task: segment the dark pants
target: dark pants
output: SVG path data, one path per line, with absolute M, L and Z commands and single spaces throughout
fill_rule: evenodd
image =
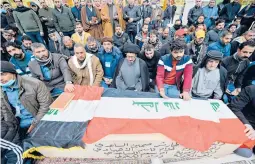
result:
M 134 43 L 135 43 L 135 37 L 137 34 L 137 29 L 132 30 L 134 31 L 127 31 L 127 33 L 129 37 L 131 42 Z
M 65 36 L 67 36 L 71 37 L 74 32 L 75 31 L 71 31 L 67 32 L 63 32 L 64 37 Z
M 45 45 L 45 42 L 40 34 L 40 32 L 26 32 L 26 35 L 30 37 L 32 41 L 33 42 L 37 42 L 41 43 Z
M 1 164 L 23 164 L 22 154 L 23 152 L 22 147 L 21 149 L 20 145 L 15 144 L 9 141 L 2 139 L 0 139 L 1 141 L 0 140 L 1 154 Z

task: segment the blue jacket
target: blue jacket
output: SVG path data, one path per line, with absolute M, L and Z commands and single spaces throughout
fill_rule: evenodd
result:
M 74 18 L 80 21 L 81 21 L 81 6 L 78 8 L 75 6 L 71 8 L 71 11 L 74 16 Z
M 213 24 L 214 26 L 215 21 L 218 17 L 218 10 L 217 6 L 213 7 L 209 7 L 208 5 L 203 8 L 203 13 L 205 17 L 205 21 L 204 21 L 206 25 L 207 29 L 209 29 Z
M 222 52 L 224 56 L 223 57 L 231 56 L 230 55 L 231 44 L 224 45 L 221 41 L 216 41 L 218 42 L 211 43 L 208 47 L 207 52 L 211 50 L 216 50 L 221 52 L 221 54 Z
M 104 72 L 105 72 L 104 77 L 111 79 L 113 79 L 114 74 L 119 63 L 120 59 L 124 58 L 123 57 L 122 53 L 121 52 L 117 47 L 113 47 L 112 50 L 112 52 L 107 54 L 104 49 L 105 48 L 100 48 L 98 53 L 97 56 L 99 59 L 103 68 Z M 110 58 L 105 55 L 109 55 L 108 54 L 113 56 Z
M 25 56 L 23 60 L 17 60 L 16 58 L 12 57 L 11 57 L 10 61 L 15 67 L 17 73 L 22 76 L 23 75 L 25 75 L 32 76 L 30 70 L 28 66 L 28 63 L 33 60 L 34 60 L 34 55 L 33 57 L 32 53 L 27 52 L 23 52 L 25 53 Z

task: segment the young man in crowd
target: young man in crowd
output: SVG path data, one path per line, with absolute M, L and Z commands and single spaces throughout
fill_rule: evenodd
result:
M 46 3 L 45 0 L 39 0 L 40 4 L 42 8 L 39 9 L 39 13 L 38 15 L 42 23 L 43 22 L 49 31 L 49 29 L 54 29 L 55 27 L 54 28 L 53 12 L 53 8 L 49 7 Z
M 125 43 L 130 42 L 129 38 L 127 33 L 124 32 L 119 24 L 116 24 L 115 27 L 115 32 L 113 36 L 113 43 L 115 47 L 116 45 L 117 49 L 118 47 L 120 51 L 123 51 L 123 47 Z
M 250 31 L 245 31 L 247 32 L 243 33 L 243 35 L 233 39 L 233 41 L 231 43 L 231 55 L 232 55 L 237 52 L 237 50 L 240 44 L 244 42 L 249 41 L 255 40 L 255 31 L 249 30 Z
M 73 40 L 68 36 L 64 36 L 62 40 L 63 40 L 63 45 L 61 51 L 61 52 L 67 59 L 74 55 L 74 46 L 75 44 Z
M 154 46 L 150 44 L 148 44 L 144 47 L 144 51 L 141 51 L 139 55 L 137 56 L 141 59 L 144 60 L 148 68 L 150 81 L 149 83 L 150 89 L 154 91 L 155 87 L 155 83 L 157 70 L 157 65 L 160 58 L 160 55 L 158 51 L 155 51 Z
M 123 12 L 123 18 L 126 22 L 126 31 L 129 36 L 130 39 L 132 43 L 134 43 L 136 34 L 137 34 L 137 24 L 138 22 L 141 18 L 141 11 L 139 7 L 134 5 L 134 0 L 128 0 L 128 5 L 124 7 Z
M 186 54 L 190 56 L 192 60 L 195 65 L 199 64 L 205 56 L 207 52 L 207 46 L 204 42 L 205 36 L 205 32 L 202 30 L 198 30 L 200 31 L 195 32 L 195 38 L 192 42 L 187 45 L 188 49 L 188 54 Z
M 143 21 L 144 20 L 147 18 L 151 18 L 152 14 L 152 8 L 149 2 L 149 0 L 144 0 L 143 3 L 142 7 L 141 5 L 141 12 Z
M 230 24 L 227 29 L 228 31 L 232 33 L 234 39 L 235 38 L 237 37 L 237 33 L 236 28 L 237 30 L 237 25 L 233 23 L 234 24 Z
M 170 41 L 171 41 L 171 39 L 169 35 L 169 27 L 165 27 L 163 30 L 162 34 L 160 36 L 159 34 L 159 39 L 162 44 L 162 45 Z
M 101 45 L 94 37 L 90 36 L 89 38 L 88 36 L 87 45 L 86 43 L 85 48 L 86 52 L 91 53 L 89 54 L 97 55 L 102 46 Z
M 216 18 L 217 20 L 218 18 L 218 9 L 216 5 L 216 0 L 210 0 L 208 5 L 204 7 L 203 8 L 203 14 L 205 17 L 205 24 L 207 28 L 208 29 L 209 29 L 213 26 L 215 25 Z
M 251 56 L 255 49 L 255 42 L 251 41 L 247 41 L 239 45 L 239 47 L 237 51 L 234 55 L 224 58 L 222 62 L 222 66 L 227 70 L 228 74 L 228 86 L 226 92 L 226 93 L 223 98 L 224 98 L 224 102 L 226 103 L 230 102 L 232 97 L 236 96 L 240 93 L 242 85 L 243 77 L 245 71 L 248 67 L 249 63 L 250 63 L 249 58 Z
M 186 46 L 184 41 L 180 40 L 175 40 L 171 43 L 170 47 L 170 51 L 171 53 L 161 57 L 158 63 L 157 70 L 156 82 L 157 86 L 156 86 L 160 94 L 163 98 L 177 98 L 181 97 L 182 98 L 186 101 L 191 99 L 190 90 L 191 92 L 192 78 L 192 72 L 193 68 L 192 63 L 190 56 L 185 55 L 184 52 Z M 182 80 L 182 75 L 184 78 L 183 82 Z
M 63 57 L 63 55 L 55 53 L 53 54 L 49 52 L 48 51 L 44 45 L 39 43 L 33 43 L 31 47 L 33 52 L 34 57 L 35 55 L 35 60 L 34 60 L 29 63 L 29 67 L 33 77 L 43 81 L 51 93 L 51 97 L 56 97 L 60 95 L 62 92 L 67 91 L 71 92 L 74 91 L 74 86 L 72 83 L 73 80 L 69 71 L 69 68 L 66 61 Z
M 52 101 L 50 94 L 46 86 L 41 81 L 31 77 L 17 75 L 16 71 L 14 67 L 11 63 L 5 61 L 1 61 L 1 75 L 0 79 L 1 93 L 1 99 L 2 101 L 1 110 L 7 110 L 7 108 L 11 115 L 14 108 L 16 115 L 15 116 L 19 118 L 20 135 L 21 139 L 24 139 L 26 135 L 32 131 L 32 130 L 38 123 L 47 112 Z
M 188 15 L 188 25 L 191 26 L 191 25 L 195 25 L 196 22 L 199 16 L 203 14 L 202 4 L 202 0 L 195 0 L 195 6 L 189 10 Z
M 62 47 L 63 47 L 62 43 L 62 39 L 59 37 L 57 36 L 59 36 L 55 29 L 51 29 L 48 31 L 49 39 L 49 43 L 48 48 L 49 46 L 49 51 L 52 53 L 61 53 Z
M 24 75 L 31 76 L 31 73 L 29 68 L 28 67 L 29 62 L 34 59 L 34 58 L 32 54 L 33 53 L 27 52 L 22 51 L 21 47 L 18 45 L 14 43 L 9 42 L 4 45 L 5 48 L 7 53 L 11 56 L 12 56 L 10 60 L 10 61 L 14 66 L 16 70 L 17 74 L 22 75 L 20 76 Z
M 224 30 L 225 22 L 223 19 L 220 19 L 216 21 L 215 24 L 215 28 L 207 32 L 209 33 L 206 34 L 205 43 L 207 43 L 208 45 L 210 44 L 219 40 L 220 40 L 220 36 L 221 36 Z
M 124 57 L 123 56 L 121 52 L 118 48 L 113 46 L 113 42 L 112 38 L 106 37 L 105 36 L 102 40 L 102 46 L 103 48 L 99 50 L 97 57 L 98 57 L 100 61 L 104 71 L 104 75 L 103 80 L 101 84 L 102 87 L 107 88 L 112 84 L 113 77 L 120 60 Z
M 32 55 L 31 44 L 32 46 L 32 41 L 30 37 L 25 35 L 26 36 L 22 36 L 22 40 L 21 38 L 22 43 L 21 47 L 23 51 L 23 52 L 27 53 L 31 53 Z
M 135 36 L 135 42 L 141 49 L 143 45 L 146 41 L 147 41 L 149 37 L 148 26 L 149 25 L 145 24 L 142 26 L 142 31 Z
M 53 0 L 55 7 L 53 11 L 53 15 L 54 25 L 56 29 L 62 37 L 63 36 L 67 36 L 71 37 L 74 32 L 75 26 L 75 19 L 70 9 L 71 8 L 68 8 L 63 5 L 62 4 L 61 0 Z
M 2 34 L 3 33 L 2 35 L 4 39 L 4 42 L 16 42 L 17 43 L 15 39 L 15 38 L 10 30 L 3 30 Z
M 149 44 L 153 45 L 155 50 L 157 51 L 161 51 L 160 50 L 162 46 L 162 44 L 158 37 L 158 35 L 157 31 L 153 30 L 154 31 L 151 31 L 149 35 L 149 39 L 143 44 L 142 49 L 143 51 L 144 49 L 144 47 L 148 44 Z
M 224 57 L 226 57 L 230 56 L 231 45 L 230 43 L 232 39 L 232 33 L 228 32 L 229 31 L 224 31 L 221 36 L 220 40 L 209 45 L 207 51 L 214 50 L 215 50 L 219 51 L 223 53 Z
M 68 64 L 70 68 L 72 76 L 72 79 L 74 79 L 73 83 L 79 85 L 94 86 L 100 86 L 101 84 L 104 73 L 102 66 L 99 60 L 96 56 L 86 52 L 83 45 L 81 44 L 75 44 L 74 49 L 74 56 L 73 56 L 69 59 Z
M 169 34 L 170 38 L 172 38 L 173 40 L 176 31 L 180 29 L 182 26 L 181 20 L 180 19 L 176 19 L 178 20 L 175 20 L 175 22 L 173 26 L 173 27 L 170 28 L 170 33 Z
M 71 37 L 74 42 L 77 43 L 83 44 L 85 46 L 87 42 L 88 37 L 91 36 L 91 35 L 83 30 L 83 27 L 81 23 L 79 22 L 77 22 L 75 27 L 75 31 L 76 31 L 73 35 L 72 33 L 72 37 Z
M 43 28 L 39 18 L 36 13 L 32 10 L 24 6 L 22 0 L 15 0 L 17 7 L 13 13 L 14 18 L 18 28 L 22 35 L 27 35 L 31 38 L 33 42 L 39 42 L 45 44 L 45 43 L 42 37 L 44 35 L 43 30 Z
M 227 80 L 227 72 L 225 68 L 219 65 L 223 57 L 222 53 L 218 51 L 212 50 L 213 51 L 209 51 L 203 59 L 201 63 L 194 68 L 193 73 L 192 95 L 192 97 L 193 97 L 205 99 L 212 99 L 210 98 L 217 99 L 221 99 L 225 90 L 226 90 Z
M 115 76 L 113 80 L 113 87 L 118 88 L 116 89 L 126 90 L 141 91 L 145 92 L 149 91 L 149 75 L 147 66 L 145 62 L 141 59 L 137 58 L 137 54 L 138 55 L 140 51 L 139 47 L 136 44 L 130 43 L 124 45 L 124 53 L 126 54 L 126 58 L 120 61 L 120 62 L 116 70 Z

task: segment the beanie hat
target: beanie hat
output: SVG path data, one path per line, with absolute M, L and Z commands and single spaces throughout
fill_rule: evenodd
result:
M 205 38 L 205 31 L 201 30 L 198 30 L 195 34 L 196 37 L 199 38 Z
M 110 37 L 103 37 L 101 41 L 102 45 L 104 42 L 108 42 L 113 43 L 113 39 Z
M 1 61 L 1 70 L 0 71 L 1 73 L 6 72 L 10 73 L 17 74 L 16 70 L 14 66 L 14 65 L 9 62 L 5 61 Z
M 212 51 L 207 52 L 206 56 L 209 58 L 217 60 L 220 60 L 221 61 L 223 57 L 223 53 L 220 52 L 215 50 L 210 50 Z
M 175 32 L 175 36 L 178 36 L 183 37 L 185 34 L 185 30 L 184 29 L 180 29 Z
M 124 53 L 132 53 L 139 54 L 140 50 L 139 46 L 135 44 L 131 43 L 126 43 L 125 45 L 124 43 L 123 49 Z

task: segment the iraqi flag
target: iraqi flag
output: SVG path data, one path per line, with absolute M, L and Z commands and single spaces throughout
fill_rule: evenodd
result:
M 50 109 L 48 112 L 24 142 L 24 157 L 30 157 L 39 159 L 45 156 L 56 157 L 106 158 L 140 158 L 163 157 L 177 156 L 178 153 L 189 150 L 193 150 L 196 152 L 207 152 L 202 155 L 197 155 L 196 158 L 206 157 L 210 157 L 212 154 L 205 155 L 217 143 L 232 145 L 230 153 L 242 144 L 249 146 L 253 145 L 244 134 L 244 126 L 225 104 L 218 100 L 192 100 L 186 102 L 180 99 L 165 99 L 159 98 L 159 94 L 128 91 L 122 91 L 114 89 L 106 89 L 96 87 L 76 86 L 73 98 L 64 110 Z M 175 152 L 171 149 L 165 149 L 170 146 L 175 147 Z M 133 155 L 127 155 L 131 148 Z M 165 152 L 161 152 L 163 144 Z M 215 154 L 220 149 L 215 149 Z M 133 143 L 143 143 L 142 145 Z M 71 149 L 75 147 L 81 149 Z M 63 150 L 69 150 L 64 153 Z

